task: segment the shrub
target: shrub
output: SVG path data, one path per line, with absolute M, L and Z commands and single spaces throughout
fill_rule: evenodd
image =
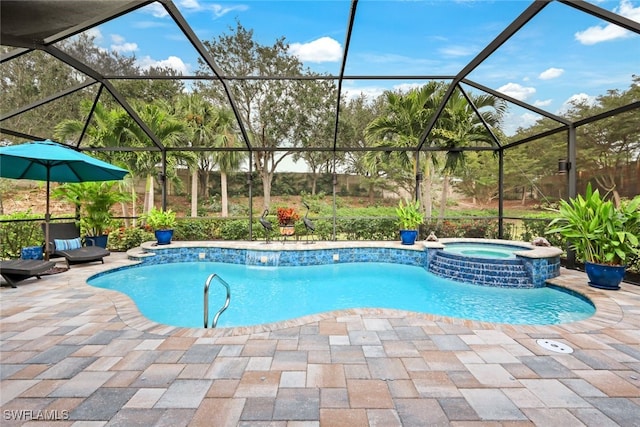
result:
M 214 236 L 213 229 L 214 231 L 213 221 L 201 219 L 179 219 L 174 229 L 174 239 L 179 240 L 196 241 L 213 240 Z
M 121 227 L 109 233 L 108 246 L 110 250 L 123 252 L 136 247 L 140 246 L 143 242 L 155 240 L 154 234 L 152 232 L 140 227 Z
M 1 259 L 20 258 L 22 247 L 36 246 L 43 245 L 44 241 L 39 221 L 23 221 L 30 219 L 41 219 L 41 215 L 32 214 L 30 211 L 6 215 L 1 215 L 0 219 L 5 220 L 12 220 L 15 222 L 4 222 L 0 223 L 0 255 Z
M 524 231 L 521 238 L 525 241 L 531 241 L 537 237 L 545 237 L 552 246 L 560 247 L 561 248 L 565 246 L 566 240 L 559 234 L 546 234 L 547 227 L 551 220 L 550 218 L 527 218 L 523 218 Z
M 237 220 L 227 220 L 222 223 L 220 232 L 222 240 L 248 240 L 249 234 L 248 219 L 243 219 Z
M 455 220 L 451 219 L 438 222 L 437 218 L 428 221 L 425 227 L 428 233 L 432 231 L 439 237 L 448 238 L 460 237 L 473 238 L 498 238 L 498 221 L 493 219 L 475 218 L 473 219 L 459 219 Z M 504 230 L 505 238 L 510 238 L 510 233 L 512 229 L 509 224 L 505 224 Z
M 397 218 L 371 217 L 364 217 L 362 218 L 339 218 L 337 222 L 337 233 L 340 235 L 345 235 L 346 239 L 351 240 L 394 240 L 398 238 Z

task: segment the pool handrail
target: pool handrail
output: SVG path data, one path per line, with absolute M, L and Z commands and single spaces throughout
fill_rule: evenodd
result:
M 228 307 L 230 303 L 230 287 L 227 282 L 222 279 L 221 277 L 214 273 L 210 274 L 206 281 L 204 288 L 204 328 L 208 328 L 208 297 L 209 287 L 211 282 L 214 278 L 226 288 L 226 298 L 224 306 L 217 312 L 213 319 L 212 324 L 212 328 L 216 328 L 218 320 L 220 316 Z

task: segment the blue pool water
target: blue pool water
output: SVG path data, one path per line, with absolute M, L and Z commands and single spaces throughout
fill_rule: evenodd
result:
M 522 251 L 527 250 L 527 248 L 511 245 L 487 243 L 470 243 L 463 242 L 459 243 L 446 243 L 444 251 L 469 257 L 499 259 L 515 259 L 514 251 Z
M 585 299 L 553 287 L 530 289 L 510 289 L 486 287 L 456 282 L 435 276 L 422 267 L 387 263 L 347 263 L 289 267 L 268 267 L 210 262 L 185 262 L 133 267 L 100 275 L 89 280 L 90 285 L 121 291 L 132 298 L 144 316 L 158 323 L 188 327 L 203 327 L 203 288 L 208 275 L 215 272 L 231 286 L 231 302 L 229 308 L 219 318 L 218 327 L 246 326 L 275 322 L 338 309 L 359 308 L 389 308 L 468 319 L 511 324 L 555 324 L 585 319 L 595 312 L 594 306 Z M 213 316 L 224 303 L 226 294 L 224 288 L 213 281 L 209 293 L 209 325 Z

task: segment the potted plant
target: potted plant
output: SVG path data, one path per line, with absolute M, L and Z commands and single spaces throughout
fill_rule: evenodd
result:
M 419 201 L 412 202 L 408 201 L 404 202 L 401 199 L 398 206 L 395 210 L 398 217 L 401 242 L 404 245 L 413 245 L 418 237 L 418 228 L 423 222 L 423 215 L 420 211 Z
M 158 245 L 163 245 L 170 244 L 173 234 L 173 229 L 176 224 L 176 214 L 171 209 L 163 210 L 153 207 L 144 217 L 145 223 L 154 230 Z
M 105 181 L 103 182 L 93 182 L 69 183 L 59 186 L 53 193 L 55 197 L 65 200 L 70 203 L 74 204 L 80 219 L 80 226 L 82 231 L 85 235 L 85 240 L 94 245 L 106 248 L 108 241 L 108 228 L 112 227 L 113 219 L 111 209 L 117 203 L 128 200 L 128 195 L 118 190 L 118 182 L 114 181 Z
M 292 236 L 295 232 L 295 221 L 299 220 L 299 215 L 294 208 L 290 208 L 279 207 L 277 210 L 277 217 L 280 228 L 280 234 L 286 236 Z
M 547 234 L 559 233 L 569 240 L 571 249 L 575 251 L 576 257 L 584 261 L 590 286 L 606 289 L 619 289 L 619 285 L 624 277 L 627 262 L 634 256 L 640 256 L 639 236 L 640 232 L 640 195 L 629 201 L 623 201 L 617 208 L 612 201 L 601 198 L 598 190 L 593 191 L 589 183 L 584 197 L 579 195 L 574 199 L 560 201 L 558 216 L 550 222 Z

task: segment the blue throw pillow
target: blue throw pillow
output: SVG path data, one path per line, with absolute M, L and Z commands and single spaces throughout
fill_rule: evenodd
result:
M 56 250 L 68 250 L 77 249 L 81 247 L 82 245 L 80 237 L 66 240 L 62 239 L 54 239 L 54 242 Z

